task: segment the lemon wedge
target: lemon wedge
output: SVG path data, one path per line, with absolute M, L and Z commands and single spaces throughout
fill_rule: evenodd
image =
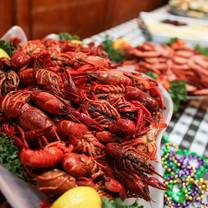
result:
M 8 54 L 7 55 L 6 51 L 4 51 L 4 50 L 0 48 L 0 58 L 10 58 Z
M 69 190 L 62 195 L 52 204 L 51 208 L 101 208 L 102 206 L 101 198 L 99 196 L 95 189 L 92 188 L 87 186 L 80 186 Z

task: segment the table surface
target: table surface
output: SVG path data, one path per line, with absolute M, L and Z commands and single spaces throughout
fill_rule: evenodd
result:
M 182 148 L 187 148 L 192 151 L 200 155 L 204 155 L 208 157 L 208 98 L 206 99 L 193 99 L 181 104 L 180 110 L 172 119 L 165 133 L 165 135 L 169 136 L 171 142 L 178 144 Z M 145 37 L 142 31 L 138 26 L 138 19 L 133 19 L 129 21 L 117 26 L 100 33 L 84 40 L 84 44 L 93 41 L 97 43 L 101 43 L 104 39 L 106 35 L 107 35 L 113 39 L 116 39 L 122 37 L 134 46 L 135 46 L 145 41 Z M 165 7 L 158 9 L 153 12 L 158 12 L 163 13 L 167 12 L 167 8 Z

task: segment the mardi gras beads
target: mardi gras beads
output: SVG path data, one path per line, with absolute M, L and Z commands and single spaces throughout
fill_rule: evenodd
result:
M 169 143 L 166 136 L 164 140 L 165 143 L 163 147 L 163 151 L 162 162 L 165 169 L 164 177 L 167 179 L 166 184 L 169 188 L 164 195 L 165 201 L 165 205 L 171 208 L 180 207 L 180 208 L 187 207 L 192 204 L 197 203 L 200 208 L 204 207 L 208 207 L 208 204 L 206 200 L 204 200 L 205 193 L 208 192 L 208 181 L 201 177 L 207 172 L 208 174 L 208 159 L 202 156 L 198 156 L 194 153 L 189 152 L 188 150 L 184 150 L 180 149 L 177 145 Z

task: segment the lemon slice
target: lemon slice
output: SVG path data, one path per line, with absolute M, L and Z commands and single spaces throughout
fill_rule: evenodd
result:
M 0 58 L 10 58 L 8 54 L 7 55 L 6 51 L 4 51 L 4 50 L 0 48 Z
M 52 204 L 51 208 L 101 208 L 102 206 L 101 198 L 99 196 L 95 189 L 92 188 L 87 186 L 80 186 L 69 190 L 62 195 Z
M 118 38 L 120 39 L 115 40 L 113 44 L 113 48 L 122 50 L 127 44 L 128 46 L 128 42 L 122 38 Z

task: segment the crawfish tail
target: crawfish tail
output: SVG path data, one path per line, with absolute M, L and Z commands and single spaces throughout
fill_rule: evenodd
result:
M 62 158 L 64 154 L 62 150 L 60 148 L 53 146 L 55 147 L 49 147 L 44 149 L 38 150 L 22 149 L 20 153 L 20 159 L 23 164 L 32 168 L 47 168 L 54 167 Z

